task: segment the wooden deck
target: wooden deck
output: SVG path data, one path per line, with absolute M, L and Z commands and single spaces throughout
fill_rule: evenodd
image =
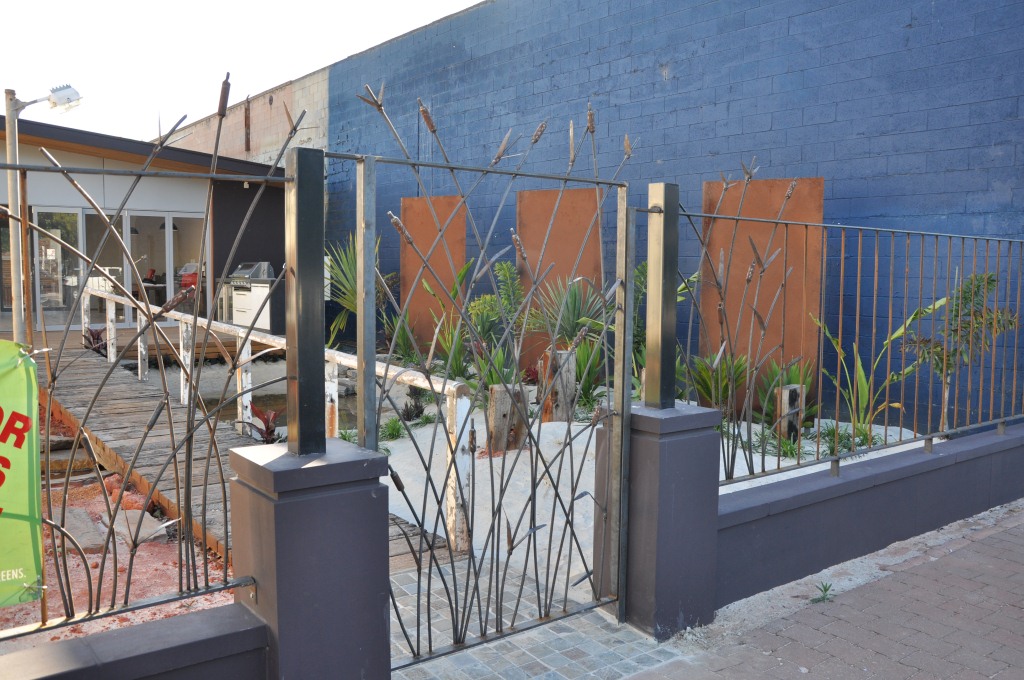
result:
M 74 428 L 83 425 L 101 465 L 128 478 L 141 493 L 146 494 L 154 487 L 153 500 L 169 518 L 179 518 L 189 484 L 194 536 L 204 538 L 209 548 L 223 556 L 230 523 L 229 481 L 233 474 L 227 461 L 230 448 L 252 445 L 255 441 L 238 433 L 233 427 L 234 410 L 224 416 L 228 421 L 217 425 L 213 454 L 208 455 L 211 437 L 208 428 L 202 426 L 193 438 L 191 471 L 184 469 L 186 457 L 184 446 L 174 457 L 172 443 L 179 444 L 186 433 L 187 409 L 177 401 L 177 382 L 170 386 L 170 420 L 165 408 L 148 435 L 142 438 L 146 427 L 164 397 L 159 375 L 153 370 L 147 383 L 138 381 L 135 372 L 119 368 L 114 369 L 91 410 L 90 403 L 110 367 L 105 358 L 92 351 L 75 349 L 66 352 L 56 371 L 53 408 L 55 415 Z M 389 551 L 392 570 L 413 567 L 414 562 L 402 530 L 412 536 L 416 535 L 415 527 L 392 514 L 389 524 Z M 39 367 L 40 401 L 46 404 L 46 371 Z M 443 538 L 435 537 L 435 544 L 444 545 Z

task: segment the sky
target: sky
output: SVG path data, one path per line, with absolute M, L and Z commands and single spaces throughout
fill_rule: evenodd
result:
M 14 90 L 22 102 L 48 96 L 51 88 L 70 83 L 83 97 L 80 104 L 67 111 L 51 109 L 46 101 L 25 108 L 20 118 L 148 141 L 186 114 L 186 125 L 215 112 L 225 74 L 230 72 L 230 105 L 326 66 L 473 5 L 481 0 L 396 0 L 321 2 L 298 0 L 276 3 L 229 0 L 177 0 L 173 3 L 141 2 L 137 0 L 102 0 L 98 2 L 59 0 L 29 0 L 4 6 L 4 55 L 0 62 L 0 86 Z

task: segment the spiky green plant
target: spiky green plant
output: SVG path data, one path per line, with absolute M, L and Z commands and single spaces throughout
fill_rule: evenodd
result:
M 883 358 L 887 356 L 892 345 L 906 336 L 911 325 L 917 321 L 932 314 L 935 310 L 945 305 L 948 298 L 943 298 L 929 305 L 915 309 L 881 344 L 876 356 L 869 365 L 861 359 L 857 342 L 852 343 L 852 352 L 849 356 L 823 322 L 812 314 L 811 318 L 833 346 L 838 356 L 839 370 L 834 374 L 823 368 L 822 373 L 836 386 L 847 409 L 853 428 L 870 427 L 874 420 L 888 409 L 902 409 L 902 403 L 889 401 L 890 390 L 915 372 L 923 362 L 920 358 L 898 370 L 891 372 L 878 381 L 876 375 Z
M 732 355 L 721 353 L 715 357 L 702 357 L 698 355 L 691 356 L 687 369 L 687 381 L 694 389 L 702 402 L 720 410 L 726 418 L 733 411 L 735 397 L 746 383 L 748 361 L 745 355 Z
M 605 302 L 603 296 L 587 281 L 579 279 L 570 282 L 563 279 L 556 279 L 543 288 L 538 296 L 537 326 L 545 333 L 550 335 L 552 342 L 566 346 L 573 342 L 581 332 L 585 334 L 595 331 L 603 331 L 612 310 Z
M 942 380 L 942 398 L 939 431 L 946 431 L 951 387 L 954 375 L 959 367 L 974 364 L 987 352 L 1000 334 L 1018 327 L 1018 315 L 1011 309 L 990 305 L 989 300 L 998 289 L 998 280 L 995 273 L 973 274 L 960 283 L 948 298 L 944 318 L 934 323 L 935 333 L 930 337 L 922 337 L 909 330 L 904 344 L 907 349 L 917 354 L 920 360 L 928 364 Z
M 575 349 L 578 398 L 577 403 L 588 411 L 592 411 L 598 400 L 603 393 L 603 369 L 600 344 L 595 339 L 583 338 Z
M 380 441 L 391 441 L 401 438 L 405 432 L 405 428 L 401 419 L 396 416 L 392 416 L 380 426 L 379 437 Z

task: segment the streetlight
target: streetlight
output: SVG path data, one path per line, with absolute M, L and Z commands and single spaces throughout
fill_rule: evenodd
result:
M 23 275 L 23 235 L 27 236 L 28 232 L 27 225 L 15 217 L 21 217 L 19 172 L 11 167 L 8 171 L 8 201 L 11 255 L 12 293 L 12 318 L 13 340 L 27 345 L 27 333 L 25 327 L 25 312 L 26 300 Z M 69 108 L 77 104 L 81 98 L 78 92 L 68 84 L 51 89 L 49 96 L 26 102 L 19 101 L 13 89 L 5 89 L 6 109 L 6 140 L 7 162 L 12 165 L 18 164 L 18 115 L 27 107 L 43 101 L 49 101 L 51 108 L 62 106 Z

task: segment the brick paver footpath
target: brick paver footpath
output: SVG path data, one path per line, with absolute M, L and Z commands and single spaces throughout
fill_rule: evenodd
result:
M 791 678 L 917 680 L 934 678 L 1024 680 L 1024 501 L 1013 503 L 805 579 L 737 604 L 710 627 L 689 632 L 661 645 L 629 626 L 619 626 L 604 612 L 594 611 L 396 672 L 393 677 L 420 680 L 440 678 L 631 678 L 635 680 Z M 810 603 L 815 585 L 823 578 L 836 580 L 837 594 L 828 602 Z M 858 571 L 873 573 L 868 582 L 843 590 L 842 579 Z M 743 627 L 744 612 L 767 607 L 768 613 L 760 612 L 757 626 Z

